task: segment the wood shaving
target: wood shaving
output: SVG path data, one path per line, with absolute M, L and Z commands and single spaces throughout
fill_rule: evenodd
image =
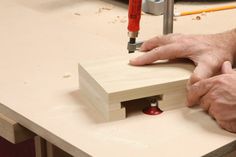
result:
M 102 9 L 100 7 L 97 12 L 96 13 L 96 14 L 100 14 L 102 11 Z
M 121 19 L 120 22 L 122 23 L 126 23 L 128 21 L 125 19 Z
M 100 8 L 103 10 L 112 10 L 114 8 L 105 7 Z
M 125 16 L 124 15 L 121 19 L 118 15 L 118 21 L 119 19 L 120 23 L 126 23 L 127 21 L 127 17 Z
M 201 15 L 202 16 L 206 16 L 207 15 L 206 12 L 202 12 Z
M 97 12 L 95 13 L 98 14 L 102 13 L 102 11 L 107 10 L 105 11 L 109 11 L 113 9 L 115 7 L 112 5 L 108 6 L 99 8 Z
M 116 19 L 111 22 L 111 23 L 115 24 L 117 21 Z
M 81 16 L 81 14 L 79 13 L 74 13 L 74 15 Z
M 70 78 L 71 76 L 71 74 L 67 73 L 63 75 L 63 78 Z
M 201 20 L 201 17 L 200 16 L 197 16 L 191 20 L 199 20 L 197 21 Z
M 127 21 L 127 17 L 125 16 L 120 17 L 122 16 L 115 16 L 117 17 L 113 20 L 107 23 L 112 24 L 110 23 L 114 24 L 118 22 L 122 23 L 126 23 Z

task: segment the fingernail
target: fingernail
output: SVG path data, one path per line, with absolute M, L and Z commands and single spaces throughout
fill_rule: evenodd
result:
M 193 105 L 189 97 L 190 96 L 187 96 L 186 100 L 185 103 L 186 101 L 186 106 L 189 107 L 193 106 Z
M 187 107 L 191 107 L 192 105 L 188 102 L 190 101 L 186 100 L 185 103 Z
M 136 60 L 136 58 L 133 58 L 129 60 L 130 65 L 131 64 L 135 64 Z

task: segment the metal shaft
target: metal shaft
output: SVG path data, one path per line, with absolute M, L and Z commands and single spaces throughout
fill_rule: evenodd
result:
M 130 50 L 129 48 L 129 44 L 135 44 L 136 42 L 136 38 L 130 38 L 128 45 L 128 53 L 134 53 L 135 52 L 135 48 L 134 50 Z
M 174 0 L 165 0 L 164 8 L 163 25 L 163 34 L 165 35 L 171 33 L 173 33 L 173 24 L 174 8 Z

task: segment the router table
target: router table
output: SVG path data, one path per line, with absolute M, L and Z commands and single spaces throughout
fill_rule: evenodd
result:
M 127 36 L 127 4 L 111 0 L 37 0 L 1 0 L 0 11 L 0 110 L 0 135 L 16 143 L 19 136 L 13 137 L 14 133 L 24 132 L 25 137 L 37 135 L 38 146 L 45 144 L 39 140 L 46 140 L 47 152 L 53 144 L 72 156 L 81 157 L 94 156 L 98 157 L 113 156 L 157 156 L 168 157 L 172 156 L 191 157 L 200 157 L 226 145 L 235 140 L 236 135 L 223 130 L 205 113 L 197 108 L 192 109 L 185 107 L 165 112 L 157 116 L 147 116 L 140 111 L 130 113 L 127 119 L 111 122 L 104 122 L 96 111 L 89 107 L 86 101 L 81 97 L 78 85 L 78 62 L 83 61 L 126 54 Z M 235 18 L 236 10 L 228 10 L 201 15 L 199 20 L 194 19 L 197 15 L 178 17 L 174 22 L 174 32 L 195 34 L 202 33 L 215 33 L 234 28 L 236 24 Z M 162 33 L 162 17 L 143 14 L 139 39 L 146 39 Z M 175 6 L 176 10 L 181 11 L 227 4 L 236 4 L 236 2 L 204 3 L 178 2 Z M 4 129 L 11 129 L 11 131 L 4 131 Z M 46 156 L 53 156 L 52 152 Z M 39 151 L 38 156 L 43 156 Z

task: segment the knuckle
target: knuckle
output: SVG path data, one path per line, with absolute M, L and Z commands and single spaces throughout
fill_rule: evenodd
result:
M 157 53 L 160 51 L 161 47 L 157 47 L 153 49 L 152 48 L 152 52 L 156 54 Z
M 228 113 L 226 109 L 222 108 L 222 105 L 214 105 L 215 107 L 211 110 L 213 110 L 215 119 L 220 120 L 226 120 L 227 115 Z
M 234 132 L 235 134 L 236 130 L 236 124 L 235 121 L 232 125 L 232 132 Z
M 226 129 L 224 130 L 228 130 L 227 127 L 228 129 L 227 124 L 227 123 L 223 121 L 218 121 L 217 119 L 217 122 L 221 128 Z
M 210 115 L 214 118 L 217 119 L 217 113 L 215 111 L 214 107 L 211 106 L 213 105 L 211 105 L 208 111 L 209 115 Z
M 157 41 L 159 41 L 163 38 L 159 36 L 156 36 L 153 38 Z
M 221 85 L 225 84 L 225 78 L 223 77 L 218 77 L 215 81 L 215 82 L 217 85 Z
M 212 69 L 214 73 L 218 71 L 220 68 L 223 62 L 222 60 L 215 56 L 210 51 L 206 51 L 208 52 L 204 53 L 200 60 L 211 69 Z
M 210 92 L 212 93 L 209 93 L 209 99 L 214 103 L 216 103 L 218 98 L 218 97 L 214 92 Z
M 221 111 L 218 105 L 214 104 L 212 104 L 209 110 L 209 111 L 213 116 L 215 119 L 222 119 L 222 116 Z
M 176 42 L 185 38 L 185 35 L 178 33 L 174 34 L 167 35 L 170 39 L 172 41 Z
M 220 60 L 215 57 L 211 54 L 208 54 L 205 61 L 210 67 L 219 67 L 219 66 L 221 62 Z
M 230 121 L 224 121 L 224 122 L 221 127 L 226 130 L 230 132 L 235 132 L 236 131 L 233 125 L 235 125 Z

